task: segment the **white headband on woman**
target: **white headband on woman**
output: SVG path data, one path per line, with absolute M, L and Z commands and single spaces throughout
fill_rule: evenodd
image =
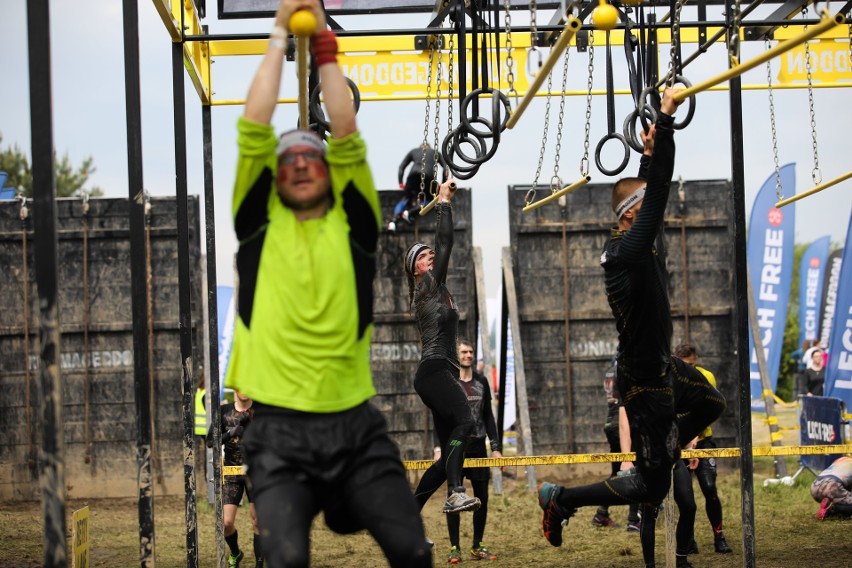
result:
M 617 205 L 615 209 L 615 213 L 618 219 L 622 217 L 624 213 L 644 198 L 646 186 L 642 186 L 638 188 L 626 198 Z

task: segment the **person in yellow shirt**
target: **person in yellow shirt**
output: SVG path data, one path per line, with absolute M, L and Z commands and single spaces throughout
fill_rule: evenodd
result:
M 722 528 L 723 517 L 722 512 L 722 505 L 718 495 L 716 484 L 717 470 L 715 457 L 690 460 L 689 469 L 693 470 L 705 499 L 705 510 L 713 531 L 715 552 L 724 554 L 731 553 L 732 550 L 726 541 Z M 674 355 L 683 361 L 693 366 L 706 377 L 709 383 L 715 388 L 717 384 L 714 375 L 709 371 L 697 365 L 698 357 L 698 351 L 695 345 L 691 343 L 682 343 L 675 348 Z M 712 428 L 709 426 L 697 437 L 697 441 L 693 447 L 697 449 L 714 449 L 718 447 L 712 437 Z M 697 553 L 697 545 L 693 542 L 690 549 L 691 554 Z

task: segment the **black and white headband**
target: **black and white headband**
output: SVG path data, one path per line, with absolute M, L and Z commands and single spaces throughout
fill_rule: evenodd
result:
M 618 219 L 622 217 L 624 213 L 644 198 L 646 186 L 642 186 L 637 189 L 615 207 L 615 213 Z
M 413 276 L 418 255 L 425 250 L 430 249 L 428 245 L 421 243 L 416 243 L 410 247 L 406 255 L 404 266 L 407 273 Z

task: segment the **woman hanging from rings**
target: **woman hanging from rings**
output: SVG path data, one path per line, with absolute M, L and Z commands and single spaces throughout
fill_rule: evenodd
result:
M 479 509 L 480 499 L 467 496 L 461 481 L 466 443 L 475 425 L 465 392 L 459 380 L 459 363 L 457 353 L 457 329 L 459 317 L 455 301 L 446 286 L 446 281 L 453 244 L 453 221 L 451 203 L 457 188 L 453 178 L 440 185 L 438 192 L 436 232 L 434 248 L 422 243 L 414 243 L 404 255 L 404 267 L 408 280 L 410 305 L 413 309 L 421 337 L 421 359 L 414 381 L 415 391 L 432 413 L 436 432 L 442 449 L 441 458 L 425 472 L 416 489 L 415 496 L 421 509 L 443 482 L 447 480 L 448 496 L 442 511 L 450 514 Z

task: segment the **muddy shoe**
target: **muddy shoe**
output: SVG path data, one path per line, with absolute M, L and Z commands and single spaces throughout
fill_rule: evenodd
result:
M 453 491 L 447 499 L 442 509 L 442 513 L 452 514 L 467 511 L 474 511 L 480 509 L 481 503 L 479 499 L 475 497 L 469 497 L 462 491 Z
M 553 546 L 561 546 L 563 541 L 562 537 L 563 523 L 567 524 L 568 518 L 573 515 L 575 509 L 570 510 L 567 514 L 563 514 L 562 510 L 555 501 L 560 489 L 557 485 L 545 482 L 540 485 L 538 489 L 538 502 L 543 511 L 542 522 L 542 530 L 547 541 Z

